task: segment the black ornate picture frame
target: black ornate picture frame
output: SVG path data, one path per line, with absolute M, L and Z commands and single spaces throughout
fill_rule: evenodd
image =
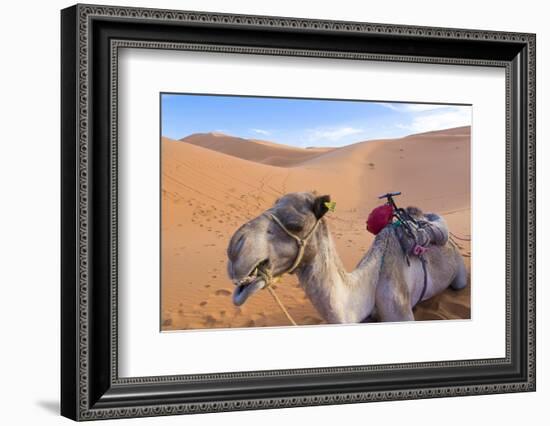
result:
M 62 268 L 61 301 L 62 339 L 61 414 L 75 420 L 84 420 L 349 403 L 529 391 L 535 391 L 535 34 L 347 22 L 84 5 L 76 5 L 61 12 L 62 82 L 62 177 Z M 176 49 L 269 55 L 501 67 L 506 72 L 506 240 L 506 354 L 504 358 L 399 364 L 370 365 L 195 375 L 122 378 L 118 376 L 117 267 L 118 194 L 117 177 L 117 55 L 119 48 Z

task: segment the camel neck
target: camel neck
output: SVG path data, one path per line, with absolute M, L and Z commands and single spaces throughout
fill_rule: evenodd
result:
M 318 227 L 308 249 L 308 255 L 296 271 L 302 287 L 316 308 L 328 323 L 353 323 L 360 322 L 371 314 L 374 304 L 376 284 L 381 264 L 381 252 L 374 244 L 361 261 L 356 269 L 350 273 L 346 271 L 337 252 L 335 245 L 325 221 L 322 221 Z

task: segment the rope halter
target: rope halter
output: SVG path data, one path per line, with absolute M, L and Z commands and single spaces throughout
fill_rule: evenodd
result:
M 282 302 L 276 294 L 271 284 L 279 279 L 279 277 L 287 273 L 291 273 L 298 267 L 302 260 L 305 252 L 305 248 L 307 243 L 317 228 L 320 220 L 317 220 L 311 230 L 302 238 L 288 230 L 286 227 L 276 215 L 266 212 L 265 215 L 275 223 L 290 237 L 296 241 L 298 249 L 295 259 L 291 267 L 284 272 L 280 273 L 278 277 L 273 277 L 270 271 L 265 271 L 258 267 L 258 272 L 262 277 L 266 283 L 265 287 L 269 292 L 292 325 L 296 326 L 298 325 L 287 310 Z
M 288 230 L 284 224 L 280 220 L 277 216 L 271 213 L 265 213 L 265 215 L 278 225 L 287 235 L 296 241 L 298 248 L 298 252 L 294 261 L 291 267 L 287 270 L 278 275 L 280 276 L 288 273 L 292 273 L 298 267 L 302 260 L 305 252 L 305 248 L 309 240 L 314 233 L 318 226 L 320 220 L 317 220 L 311 230 L 302 238 Z

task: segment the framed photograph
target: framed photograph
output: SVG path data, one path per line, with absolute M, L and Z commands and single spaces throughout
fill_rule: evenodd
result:
M 528 391 L 535 391 L 535 35 L 487 31 L 85 5 L 77 5 L 61 11 L 62 85 L 62 342 L 61 413 L 74 421 Z

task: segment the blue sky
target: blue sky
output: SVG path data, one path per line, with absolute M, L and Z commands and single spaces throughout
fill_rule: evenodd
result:
M 299 147 L 318 146 L 342 146 L 369 139 L 392 138 L 423 132 L 467 125 L 471 125 L 471 106 L 426 104 L 299 99 L 204 95 L 161 94 L 162 111 L 161 115 L 162 135 L 174 139 L 179 139 L 194 133 L 219 132 L 244 138 L 261 139 Z

